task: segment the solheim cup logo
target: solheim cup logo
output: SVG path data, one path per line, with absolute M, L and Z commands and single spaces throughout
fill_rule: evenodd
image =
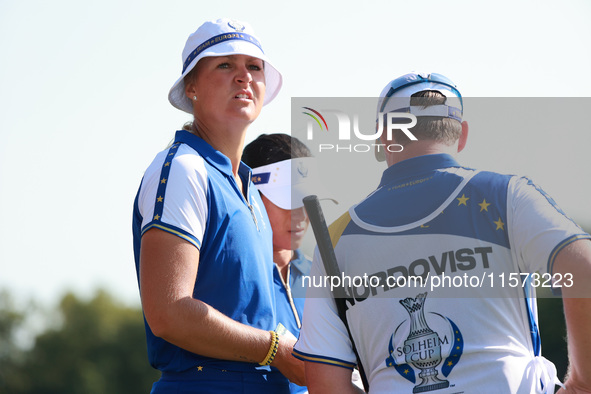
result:
M 237 21 L 233 20 L 232 20 L 228 22 L 228 26 L 229 26 L 238 32 L 243 32 L 245 29 L 244 25 L 243 25 Z
M 424 309 L 427 293 L 423 293 L 414 298 L 409 297 L 399 302 L 410 315 L 410 320 L 406 320 L 399 325 L 391 337 L 389 345 L 389 356 L 386 360 L 387 367 L 394 367 L 399 374 L 414 384 L 417 381 L 413 367 L 420 371 L 417 377 L 421 378 L 421 382 L 413 388 L 413 393 L 421 393 L 450 387 L 450 381 L 439 378 L 438 366 L 444 361 L 440 371 L 446 378 L 458 362 L 463 350 L 463 339 L 458 327 L 449 319 L 437 313 L 429 313 L 430 323 L 427 322 Z M 431 328 L 429 324 L 433 326 L 435 330 Z
M 413 393 L 417 393 L 450 387 L 448 380 L 441 380 L 437 377 L 438 373 L 436 367 L 442 362 L 441 352 L 440 339 L 437 333 L 433 332 L 426 322 L 423 309 L 426 297 L 426 293 L 418 295 L 415 299 L 409 297 L 400 301 L 410 315 L 411 321 L 410 333 L 407 339 L 404 343 L 405 348 L 411 349 L 405 356 L 407 362 L 422 370 L 418 376 L 423 379 L 419 385 L 414 387 Z

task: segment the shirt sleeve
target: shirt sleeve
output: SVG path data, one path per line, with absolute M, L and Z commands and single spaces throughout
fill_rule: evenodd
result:
M 178 236 L 192 243 L 199 249 L 203 239 L 208 213 L 207 195 L 208 191 L 207 172 L 204 159 L 182 143 L 175 147 L 176 144 L 168 150 L 158 155 L 144 176 L 138 202 L 140 212 L 143 218 L 142 225 L 142 234 L 152 228 L 158 228 Z
M 356 364 L 356 358 L 351 346 L 350 339 L 346 327 L 338 315 L 336 305 L 331 293 L 330 278 L 326 277 L 318 250 L 316 247 L 309 279 L 309 283 L 305 283 L 308 278 L 304 278 L 304 284 L 308 287 L 305 304 L 301 331 L 293 353 L 295 357 L 305 361 L 321 363 L 352 369 Z
M 538 271 L 542 273 L 552 273 L 555 257 L 565 246 L 579 239 L 589 239 L 590 235 L 586 233 L 560 209 L 551 197 L 529 179 L 515 177 L 510 180 L 507 200 L 509 227 L 511 232 L 509 236 L 521 271 L 531 273 Z

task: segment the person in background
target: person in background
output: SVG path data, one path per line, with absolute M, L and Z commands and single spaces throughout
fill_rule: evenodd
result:
M 311 262 L 300 249 L 305 233 L 310 225 L 301 199 L 308 195 L 317 193 L 315 182 L 317 170 L 310 151 L 301 141 L 286 134 L 279 133 L 261 135 L 245 147 L 242 157 L 243 162 L 253 169 L 253 182 L 259 191 L 270 221 L 273 234 L 274 287 L 276 294 L 276 318 L 292 336 L 298 337 L 301 326 L 305 292 L 302 286 L 302 277 L 309 274 Z M 291 393 L 305 393 L 308 389 L 291 382 L 290 387 Z
M 303 278 L 310 273 L 311 261 L 300 248 L 309 223 L 303 204 L 303 198 L 309 195 L 318 195 L 321 200 L 329 200 L 336 204 L 339 202 L 329 197 L 329 193 L 320 185 L 317 164 L 308 147 L 298 139 L 287 134 L 277 133 L 278 134 L 261 135 L 245 147 L 242 159 L 244 163 L 252 167 L 253 173 L 253 181 L 259 191 L 268 214 L 273 232 L 273 257 L 276 268 L 274 275 L 274 281 L 277 298 L 277 320 L 292 334 L 297 337 L 301 328 L 306 289 Z M 290 382 L 291 393 L 307 393 L 307 388 Z M 359 371 L 353 370 L 352 383 L 358 387 L 362 387 Z
M 251 27 L 246 23 L 228 19 L 204 22 L 187 40 L 182 57 L 182 74 L 169 91 L 169 100 L 174 107 L 193 115 L 194 121 L 178 132 L 170 148 L 159 153 L 144 174 L 134 205 L 133 228 L 135 261 L 145 322 L 149 362 L 163 374 L 153 386 L 152 393 L 289 393 L 289 380 L 305 385 L 303 364 L 291 355 L 295 340 L 277 333 L 276 296 L 273 287 L 272 236 L 270 223 L 259 195 L 251 181 L 251 170 L 240 160 L 247 130 L 258 116 L 263 106 L 271 102 L 280 90 L 282 77 L 269 61 Z

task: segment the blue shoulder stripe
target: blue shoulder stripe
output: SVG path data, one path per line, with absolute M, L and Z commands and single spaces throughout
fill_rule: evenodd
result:
M 311 362 L 320 363 L 336 366 L 352 370 L 357 364 L 341 360 L 335 358 L 319 356 L 315 355 L 308 354 L 294 349 L 292 355 L 297 358 L 303 361 L 307 361 Z
M 142 230 L 141 235 L 143 236 L 144 233 L 152 228 L 157 228 L 164 231 L 168 232 L 181 238 L 191 243 L 199 249 L 201 246 L 201 242 L 195 237 L 186 231 L 184 230 L 166 223 L 163 223 L 159 221 L 152 221 L 145 226 Z
M 172 161 L 181 143 L 175 143 L 169 150 L 164 162 L 161 172 L 160 179 L 157 191 L 155 204 L 154 207 L 154 215 L 152 219 L 153 222 L 158 222 L 161 220 L 164 206 L 164 202 L 168 180 L 170 172 Z
M 161 172 L 160 179 L 156 195 L 156 200 L 154 206 L 154 215 L 151 221 L 142 229 L 141 234 L 142 235 L 151 228 L 157 228 L 168 232 L 188 241 L 200 249 L 201 243 L 196 237 L 184 230 L 175 226 L 165 223 L 161 221 L 164 207 L 164 204 L 170 171 L 172 165 L 172 161 L 178 151 L 178 149 L 181 144 L 180 142 L 175 142 L 170 148 L 164 161 Z

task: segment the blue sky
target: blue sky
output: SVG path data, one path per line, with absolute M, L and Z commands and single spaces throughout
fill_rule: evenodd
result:
M 247 21 L 253 26 L 273 63 L 284 75 L 284 88 L 249 130 L 248 141 L 261 133 L 290 132 L 290 97 L 376 97 L 388 81 L 411 70 L 428 70 L 445 74 L 456 82 L 465 97 L 588 97 L 591 90 L 591 24 L 591 3 L 584 1 L 400 1 L 333 2 L 303 1 L 295 3 L 227 1 L 220 2 L 172 1 L 82 1 L 0 0 L 0 205 L 3 211 L 0 227 L 0 287 L 8 288 L 18 297 L 54 302 L 68 289 L 86 295 L 103 286 L 128 303 L 139 303 L 131 244 L 131 210 L 141 175 L 157 151 L 164 148 L 177 128 L 190 118 L 167 103 L 167 92 L 181 71 L 181 53 L 186 39 L 203 21 L 224 16 Z M 557 200 L 564 210 L 582 224 L 591 223 L 588 148 L 591 142 L 588 122 L 573 128 L 556 120 L 554 128 L 540 133 L 528 128 L 517 133 L 501 126 L 497 135 L 482 135 L 472 127 L 469 146 L 459 159 L 474 166 L 529 175 Z

